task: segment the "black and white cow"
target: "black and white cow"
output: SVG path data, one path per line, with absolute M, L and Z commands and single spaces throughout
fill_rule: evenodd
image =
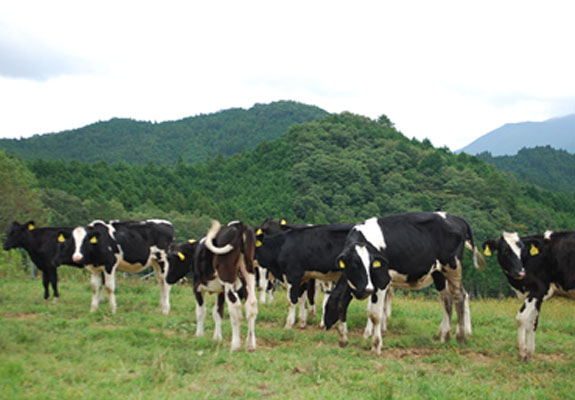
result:
M 257 229 L 256 234 L 256 239 L 265 235 L 269 235 L 292 229 L 295 229 L 312 226 L 308 224 L 300 224 L 288 223 L 286 218 L 282 218 L 278 221 L 268 216 L 264 221 Z M 269 304 L 273 301 L 273 294 L 275 287 L 272 274 L 272 279 L 269 279 L 271 274 L 266 267 L 259 264 L 256 259 L 259 276 L 259 285 L 261 290 L 260 303 L 265 304 L 267 296 Z M 307 292 L 307 296 L 310 306 L 312 317 L 315 315 L 315 302 L 316 282 L 314 278 L 305 284 L 302 288 L 302 294 Z M 299 312 L 301 313 L 307 313 L 304 302 L 300 302 L 300 306 L 304 309 Z
M 535 347 L 535 333 L 542 304 L 546 300 L 556 295 L 575 299 L 575 231 L 556 232 L 548 231 L 543 234 L 539 234 L 520 237 L 516 232 L 511 233 L 505 232 L 498 238 L 485 241 L 483 245 L 485 255 L 491 256 L 493 252 L 497 252 L 497 259 L 510 285 L 524 302 L 516 317 L 518 329 L 518 350 L 520 359 L 526 361 L 534 355 Z
M 266 266 L 274 276 L 288 284 L 289 311 L 285 326 L 288 329 L 294 326 L 298 301 L 306 301 L 301 296 L 303 287 L 309 280 L 314 279 L 332 282 L 337 280 L 342 274 L 335 261 L 343 246 L 347 236 L 354 224 L 334 224 L 332 225 L 318 225 L 294 229 L 270 235 L 260 235 L 256 244 L 255 256 L 259 263 Z M 300 307 L 300 326 L 305 326 L 307 317 Z
M 153 268 L 160 290 L 160 304 L 162 313 L 168 314 L 170 309 L 169 295 L 170 287 L 165 280 L 165 265 L 167 261 L 166 256 L 170 246 L 174 239 L 174 228 L 171 222 L 163 220 L 130 221 L 124 222 L 114 221 L 107 223 L 97 220 L 84 227 L 76 227 L 69 236 L 62 232 L 66 240 L 60 248 L 60 257 L 71 257 L 74 262 L 82 265 L 91 272 L 92 299 L 91 304 L 91 312 L 98 308 L 101 297 L 99 292 L 102 284 L 102 274 L 104 278 L 104 284 L 108 294 L 112 313 L 116 313 L 115 284 L 115 277 L 116 271 L 136 273 L 150 267 Z
M 222 332 L 221 325 L 223 317 L 224 308 L 224 287 L 217 275 L 213 263 L 214 254 L 205 246 L 205 237 L 198 241 L 192 240 L 185 243 L 181 243 L 173 244 L 167 257 L 168 261 L 168 270 L 166 276 L 166 280 L 168 284 L 174 284 L 190 273 L 192 280 L 193 290 L 196 302 L 196 336 L 204 336 L 204 324 L 206 313 L 205 294 L 217 294 L 217 301 L 212 311 L 215 327 L 213 336 L 214 340 L 222 341 Z M 245 297 L 245 293 L 240 292 L 241 296 Z
M 387 292 L 391 286 L 404 289 L 421 289 L 434 283 L 440 295 L 443 306 L 443 318 L 436 337 L 444 342 L 450 339 L 452 303 L 455 299 L 458 322 L 456 335 L 460 344 L 471 332 L 471 325 L 468 301 L 469 297 L 462 285 L 462 266 L 461 262 L 465 245 L 473 250 L 473 257 L 475 268 L 480 268 L 483 260 L 474 243 L 471 229 L 464 219 L 444 213 L 416 212 L 369 219 L 355 226 L 350 232 L 342 251 L 337 258 L 337 264 L 343 273 L 327 303 L 325 313 L 325 323 L 328 330 L 339 318 L 340 345 L 347 345 L 346 311 L 353 294 L 358 299 L 370 298 L 368 309 L 368 317 L 371 321 L 372 351 L 377 354 L 381 354 L 382 342 L 381 329 L 386 327 L 386 314 L 383 308 Z
M 16 248 L 24 248 L 36 266 L 42 273 L 42 277 L 44 289 L 44 299 L 49 299 L 49 286 L 52 285 L 53 296 L 55 300 L 59 297 L 57 267 L 62 264 L 80 267 L 80 265 L 72 261 L 71 257 L 63 258 L 56 262 L 55 257 L 58 250 L 58 240 L 64 240 L 59 232 L 65 232 L 69 235 L 73 229 L 72 227 L 49 227 L 37 228 L 33 220 L 23 224 L 13 221 L 7 231 L 3 247 L 6 251 Z
M 258 309 L 255 282 L 254 251 L 256 238 L 252 228 L 238 221 L 230 222 L 226 227 L 221 227 L 219 221 L 212 221 L 212 227 L 208 230 L 204 243 L 207 249 L 214 254 L 212 262 L 219 282 L 223 286 L 224 296 L 227 303 L 232 329 L 231 352 L 241 349 L 240 325 L 242 317 L 241 301 L 242 293 L 245 289 L 245 307 L 248 326 L 246 344 L 246 351 L 254 351 L 256 347 L 255 325 Z

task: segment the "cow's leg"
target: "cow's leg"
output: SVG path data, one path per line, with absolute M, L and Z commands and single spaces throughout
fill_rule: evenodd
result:
M 49 273 L 50 283 L 51 284 L 53 292 L 54 301 L 57 301 L 59 297 L 58 284 L 58 278 L 57 269 L 56 267 L 52 267 L 48 269 Z
M 316 283 L 319 282 L 314 279 L 311 279 L 307 284 L 307 297 L 310 305 L 310 309 L 311 319 L 315 318 L 316 313 L 315 298 L 316 290 L 317 288 Z
M 307 300 L 305 295 L 304 297 L 304 290 L 309 298 L 309 281 L 307 283 L 300 287 L 300 293 L 298 301 L 299 309 L 299 328 L 302 329 L 306 327 L 307 323 Z
M 373 334 L 373 323 L 369 315 L 371 304 L 371 303 L 370 299 L 367 303 L 366 312 L 367 318 L 366 325 L 364 330 L 363 337 L 366 339 L 370 338 Z
M 92 272 L 91 270 L 91 281 L 92 295 L 90 311 L 95 312 L 99 305 L 101 299 L 100 294 L 100 290 L 102 283 L 102 276 L 100 272 L 96 271 Z
M 274 283 L 274 279 L 268 271 L 267 274 L 267 285 L 266 290 L 268 297 L 268 303 L 272 304 L 274 297 L 275 286 Z
M 156 279 L 158 283 L 160 292 L 160 305 L 162 313 L 165 315 L 169 314 L 170 308 L 170 300 L 169 295 L 170 297 L 171 286 L 166 281 L 166 270 L 155 265 L 154 268 Z
M 295 323 L 296 315 L 296 308 L 300 298 L 301 290 L 299 284 L 299 280 L 292 284 L 288 282 L 288 287 L 287 294 L 289 303 L 289 307 L 288 316 L 286 320 L 285 329 L 291 329 Z
M 268 281 L 267 270 L 264 268 L 259 266 L 255 268 L 257 268 L 259 280 L 258 281 L 258 286 L 260 289 L 260 303 L 265 304 L 266 302 L 266 297 L 267 293 L 266 293 L 268 285 Z
M 518 348 L 520 361 L 526 361 L 533 356 L 535 348 L 535 334 L 541 302 L 542 301 L 532 297 L 528 297 L 525 301 L 523 306 L 517 314 L 516 320 L 518 327 Z
M 109 298 L 110 307 L 112 314 L 115 314 L 117 307 L 115 293 L 115 278 L 116 268 L 114 268 L 110 274 L 104 272 L 105 287 Z
M 233 284 L 225 282 L 224 285 L 224 289 L 225 297 L 231 322 L 232 334 L 231 351 L 235 351 L 240 349 L 241 347 L 240 326 L 242 317 L 241 301 L 239 295 L 235 289 Z
M 41 270 L 42 272 L 42 281 L 44 289 L 44 300 L 47 300 L 49 297 L 49 287 L 50 281 L 49 274 L 48 270 Z
M 222 324 L 224 308 L 225 299 L 224 298 L 224 293 L 219 293 L 217 297 L 217 301 L 212 311 L 212 314 L 214 321 L 215 326 L 214 330 L 213 339 L 217 341 L 222 341 Z
M 376 354 L 381 354 L 382 342 L 382 325 L 386 325 L 384 309 L 384 303 L 388 287 L 383 289 L 379 289 L 371 296 L 369 301 L 368 316 L 373 324 L 372 346 L 371 351 Z
M 255 351 L 256 347 L 256 342 L 255 327 L 256 319 L 258 312 L 258 308 L 256 292 L 255 277 L 254 273 L 245 272 L 244 277 L 246 282 L 247 290 L 247 296 L 245 305 L 246 317 L 248 324 L 248 329 L 246 341 L 246 351 Z
M 391 285 L 387 290 L 384 303 L 384 310 L 386 317 L 387 320 L 391 317 L 392 311 L 393 288 L 392 289 Z M 384 332 L 388 331 L 387 330 L 387 326 L 385 326 L 385 330 Z
M 455 303 L 455 307 L 458 319 L 456 330 L 456 336 L 457 340 L 460 344 L 464 343 L 467 335 L 471 333 L 471 319 L 470 317 L 468 295 L 464 289 L 462 283 L 462 266 L 461 261 L 457 258 L 455 258 L 455 262 L 456 268 L 454 269 L 449 267 L 445 268 L 448 282 L 448 289 Z
M 322 307 L 322 313 L 319 327 L 322 329 L 325 328 L 325 320 L 324 322 L 325 309 L 327 302 L 328 302 L 331 291 L 331 289 L 327 289 L 329 290 L 325 290 L 323 294 Z
M 453 300 L 452 296 L 446 286 L 444 289 L 440 291 L 440 300 L 443 307 L 443 317 L 437 333 L 434 338 L 441 341 L 442 344 L 448 342 L 451 336 L 451 323 L 453 304 Z
M 206 313 L 206 307 L 204 298 L 203 293 L 197 291 L 194 286 L 194 293 L 196 301 L 195 314 L 196 312 L 196 336 L 200 337 L 204 335 L 204 325 Z

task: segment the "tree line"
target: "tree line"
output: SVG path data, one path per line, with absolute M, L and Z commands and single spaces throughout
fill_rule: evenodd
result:
M 384 116 L 376 120 L 348 113 L 329 115 L 320 120 L 294 125 L 276 140 L 263 142 L 251 151 L 245 150 L 228 157 L 219 155 L 200 163 L 188 163 L 181 159 L 173 165 L 120 163 L 43 160 L 24 161 L 0 152 L 1 168 L 12 168 L 10 184 L 28 194 L 9 211 L 2 208 L 3 227 L 12 218 L 36 218 L 40 223 L 50 225 L 83 225 L 95 218 L 108 219 L 166 218 L 174 223 L 178 240 L 201 236 L 206 230 L 212 217 L 224 222 L 239 219 L 255 226 L 268 217 L 286 217 L 294 222 L 315 223 L 356 222 L 370 217 L 412 211 L 444 211 L 464 217 L 472 226 L 477 244 L 504 231 L 517 231 L 522 234 L 575 227 L 575 198 L 565 194 L 548 191 L 519 179 L 475 157 L 464 154 L 455 155 L 445 148 L 434 148 L 429 141 L 409 140 Z M 509 293 L 504 277 L 495 261 L 491 260 L 483 272 L 467 268 L 464 273 L 465 285 L 473 295 L 494 296 Z

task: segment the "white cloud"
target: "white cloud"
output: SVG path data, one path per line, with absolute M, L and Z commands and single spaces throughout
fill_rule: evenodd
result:
M 571 49 L 575 28 L 570 20 L 575 8 L 569 1 L 519 1 L 467 3 L 458 1 L 368 2 L 313 1 L 271 2 L 105 1 L 95 2 L 22 0 L 0 8 L 0 106 L 4 113 L 0 121 L 0 136 L 15 137 L 75 128 L 100 120 L 119 117 L 161 121 L 284 99 L 294 100 L 318 106 L 332 112 L 349 111 L 375 118 L 385 113 L 407 137 L 428 138 L 436 145 L 458 149 L 486 132 L 508 122 L 543 119 L 575 111 L 574 53 Z M 11 65 L 1 60 L 13 56 Z

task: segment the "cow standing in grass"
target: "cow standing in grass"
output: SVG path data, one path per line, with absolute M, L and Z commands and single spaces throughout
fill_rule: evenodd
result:
M 328 329 L 339 319 L 340 346 L 348 344 L 346 317 L 347 308 L 353 296 L 359 299 L 370 298 L 368 308 L 368 317 L 372 323 L 372 352 L 380 355 L 382 346 L 382 328 L 386 328 L 386 314 L 383 308 L 387 292 L 391 286 L 404 289 L 419 289 L 434 284 L 440 295 L 443 306 L 443 318 L 436 337 L 444 342 L 450 339 L 452 305 L 455 300 L 458 322 L 456 334 L 460 344 L 471 332 L 471 324 L 468 301 L 469 297 L 462 285 L 462 258 L 465 245 L 473 250 L 474 266 L 479 267 L 483 260 L 474 243 L 472 233 L 466 221 L 461 218 L 443 213 L 418 212 L 394 215 L 380 218 L 371 218 L 353 227 L 348 236 L 342 251 L 337 258 L 337 265 L 343 273 L 328 301 L 325 312 L 325 324 Z
M 242 292 L 245 288 L 245 308 L 248 325 L 246 344 L 246 351 L 254 351 L 256 347 L 255 325 L 258 309 L 255 282 L 254 251 L 256 238 L 252 228 L 238 221 L 231 222 L 223 228 L 218 221 L 213 221 L 211 228 L 207 232 L 204 244 L 209 251 L 213 253 L 212 263 L 219 282 L 223 286 L 224 296 L 227 303 L 232 329 L 231 352 L 241 349 L 240 323 L 242 318 L 241 299 Z
M 174 228 L 170 221 L 160 220 L 130 221 L 126 222 L 113 221 L 109 223 L 97 220 L 84 227 L 76 227 L 69 235 L 65 232 L 59 232 L 65 237 L 65 241 L 61 244 L 58 257 L 71 257 L 74 262 L 82 265 L 91 272 L 92 299 L 90 311 L 95 311 L 98 307 L 101 299 L 100 292 L 103 275 L 105 288 L 108 294 L 112 313 L 116 313 L 115 282 L 115 275 L 117 271 L 133 273 L 141 272 L 149 267 L 153 268 L 160 290 L 160 304 L 162 313 L 168 314 L 170 309 L 169 297 L 170 287 L 165 280 L 165 266 L 167 261 L 166 256 L 170 246 L 174 239 Z
M 23 224 L 14 221 L 7 230 L 3 247 L 6 251 L 16 248 L 22 248 L 27 252 L 37 268 L 41 271 L 44 290 L 44 299 L 48 299 L 50 295 L 49 290 L 50 284 L 52 288 L 54 300 L 59 299 L 57 266 L 63 264 L 80 267 L 80 264 L 74 262 L 71 257 L 63 257 L 58 260 L 55 259 L 58 249 L 59 242 L 64 240 L 63 233 L 70 234 L 73 229 L 72 227 L 51 227 L 37 228 L 33 220 Z
M 556 232 L 548 231 L 543 234 L 539 234 L 520 237 L 516 232 L 511 233 L 505 232 L 498 238 L 485 241 L 483 245 L 485 255 L 491 256 L 493 252 L 497 252 L 497 259 L 510 285 L 524 302 L 516 317 L 518 329 L 518 350 L 520 359 L 526 361 L 534 355 L 535 347 L 535 333 L 542 304 L 546 300 L 556 295 L 575 299 L 575 231 Z

